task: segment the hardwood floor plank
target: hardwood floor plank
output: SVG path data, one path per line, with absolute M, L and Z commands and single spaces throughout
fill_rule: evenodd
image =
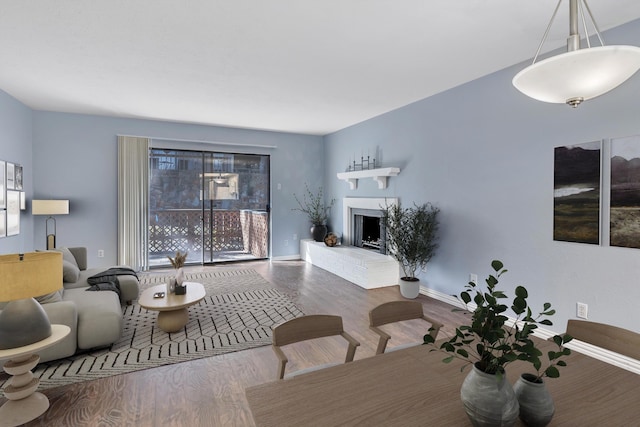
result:
M 25 425 L 54 427 L 111 426 L 157 427 L 162 426 L 255 426 L 244 393 L 245 387 L 276 380 L 277 360 L 270 346 L 258 348 L 91 381 L 69 385 L 43 391 L 52 404 L 46 414 Z M 402 299 L 397 286 L 370 290 L 366 290 L 326 271 L 301 261 L 259 261 L 231 265 L 196 267 L 187 267 L 189 272 L 241 267 L 254 269 L 292 300 L 306 314 L 325 313 L 343 316 L 344 329 L 362 343 L 356 352 L 355 360 L 374 356 L 378 337 L 368 329 L 368 311 L 382 302 Z M 291 358 L 286 371 L 299 369 L 331 360 L 344 360 L 345 341 L 335 337 L 317 342 L 295 344 L 286 349 Z M 423 303 L 425 311 L 445 324 L 441 331 L 442 337 L 452 334 L 464 314 L 451 312 L 452 306 L 421 295 L 416 299 Z M 420 339 L 427 332 L 423 321 L 393 326 L 391 346 Z

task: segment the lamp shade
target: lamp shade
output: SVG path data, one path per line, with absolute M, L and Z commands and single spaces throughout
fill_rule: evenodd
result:
M 53 292 L 62 288 L 63 279 L 62 262 L 62 253 L 58 252 L 29 252 L 31 253 L 4 255 L 0 256 L 0 301 L 4 302 L 40 296 Z
M 618 45 L 587 48 L 568 52 L 551 57 L 536 63 L 519 72 L 513 79 L 512 83 L 523 94 L 540 101 L 552 103 L 567 103 L 574 106 L 583 101 L 594 98 L 607 92 L 618 86 L 628 79 L 640 69 L 640 48 L 635 46 Z
M 69 214 L 69 200 L 32 200 L 32 215 L 54 215 Z

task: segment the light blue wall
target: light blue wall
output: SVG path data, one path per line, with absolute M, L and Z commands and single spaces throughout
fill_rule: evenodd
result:
M 441 247 L 420 278 L 423 285 L 446 294 L 457 294 L 468 281 L 469 273 L 477 273 L 481 279 L 490 273 L 491 259 L 502 259 L 509 271 L 503 278 L 509 291 L 519 284 L 527 285 L 535 307 L 549 300 L 558 309 L 553 330 L 564 331 L 567 319 L 575 316 L 577 301 L 588 303 L 590 320 L 610 323 L 640 332 L 640 250 L 558 242 L 553 242 L 553 150 L 556 146 L 640 134 L 640 74 L 611 93 L 583 104 L 576 109 L 534 101 L 519 93 L 511 84 L 511 78 L 527 64 L 521 64 L 346 129 L 326 137 L 325 187 L 337 197 L 373 197 L 398 196 L 404 204 L 434 202 L 441 208 Z M 358 190 L 349 191 L 346 183 L 336 179 L 336 172 L 344 170 L 348 157 L 377 148 L 382 152 L 384 165 L 401 167 L 400 176 L 390 178 L 388 190 L 378 190 L 372 180 L 360 180 Z M 640 45 L 640 20 L 605 34 L 608 44 L 626 43 Z M 341 206 L 331 216 L 336 229 L 342 227 Z
M 29 201 L 31 200 L 33 192 L 32 165 L 32 111 L 14 98 L 0 90 L 0 160 L 23 165 L 23 188 Z M 0 253 L 13 253 L 24 252 L 32 250 L 33 232 L 33 222 L 29 211 L 21 211 L 21 231 L 19 235 L 0 238 Z
M 305 182 L 321 182 L 323 171 L 323 143 L 321 137 L 281 133 L 173 123 L 145 120 L 112 118 L 84 115 L 43 112 L 33 112 L 34 182 L 35 196 L 45 198 L 68 198 L 70 202 L 70 215 L 57 217 L 57 246 L 88 246 L 89 265 L 105 265 L 115 263 L 117 258 L 117 134 L 159 137 L 180 140 L 211 141 L 264 146 L 277 146 L 277 148 L 231 147 L 222 145 L 179 142 L 167 142 L 159 145 L 171 144 L 180 148 L 200 148 L 207 145 L 210 149 L 234 152 L 254 152 L 271 155 L 272 191 L 272 257 L 296 256 L 299 252 L 298 243 L 292 240 L 294 234 L 305 238 L 308 228 L 305 217 L 290 210 L 296 204 L 292 194 L 303 192 Z M 44 221 L 36 221 L 34 246 L 39 249 L 44 248 Z M 105 259 L 97 259 L 98 248 L 105 251 Z M 279 182 L 281 190 L 276 189 Z

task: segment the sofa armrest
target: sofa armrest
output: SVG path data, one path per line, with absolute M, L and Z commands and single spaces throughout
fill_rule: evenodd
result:
M 68 336 L 54 345 L 38 352 L 40 358 L 40 362 L 44 362 L 72 356 L 76 351 L 77 345 L 77 334 L 78 314 L 76 304 L 72 301 L 64 301 L 42 304 L 42 306 L 52 324 L 62 324 L 70 327 L 71 330 Z
M 69 251 L 72 253 L 76 260 L 76 262 L 80 270 L 86 270 L 87 268 L 87 251 L 86 247 L 68 247 Z

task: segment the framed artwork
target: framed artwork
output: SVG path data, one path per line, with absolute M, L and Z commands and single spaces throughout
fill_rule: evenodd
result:
M 0 161 L 0 209 L 6 209 L 6 162 L 4 161 Z
M 16 190 L 22 190 L 23 188 L 23 169 L 21 165 L 15 165 L 14 170 L 15 174 L 14 175 L 14 181 L 15 183 L 14 188 Z
M 6 162 L 6 186 L 7 190 L 11 190 L 15 189 L 15 167 L 14 163 Z
M 558 147 L 554 148 L 554 223 L 553 234 L 554 240 L 561 241 L 596 244 L 600 244 L 600 208 L 601 188 L 600 184 L 601 164 L 601 141 L 595 141 L 581 144 Z
M 609 238 L 611 246 L 635 248 L 640 248 L 640 136 L 611 139 L 611 166 L 610 211 Z
M 6 237 L 6 210 L 0 210 L 0 238 L 2 237 Z
M 6 235 L 11 236 L 16 235 L 20 233 L 20 191 L 8 190 L 7 193 L 6 226 Z

